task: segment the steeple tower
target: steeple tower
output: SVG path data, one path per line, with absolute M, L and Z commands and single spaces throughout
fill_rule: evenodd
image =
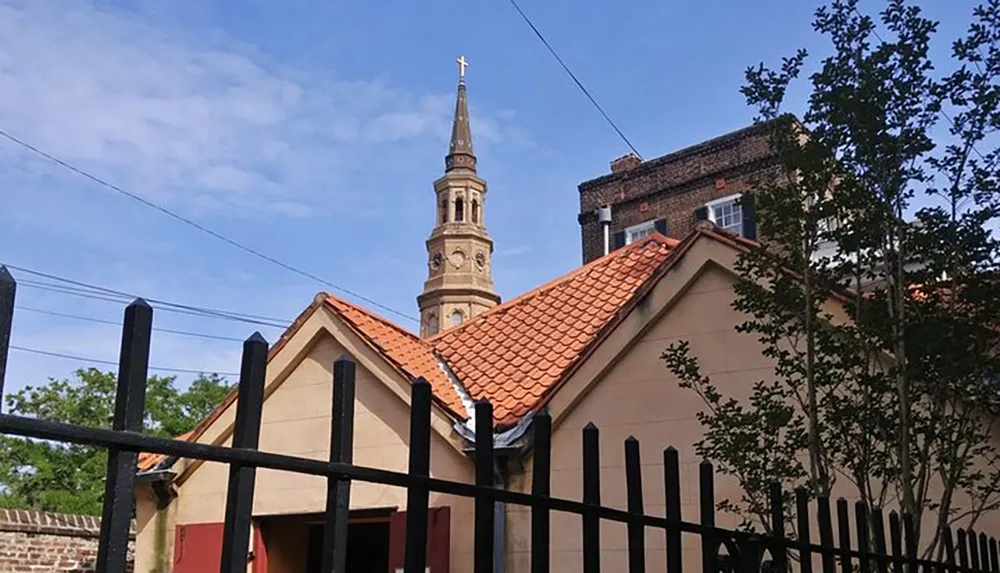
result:
M 459 83 L 449 151 L 445 158 L 445 175 L 434 182 L 436 213 L 436 224 L 426 242 L 428 257 L 428 278 L 425 282 L 423 292 L 417 298 L 421 316 L 421 336 L 429 336 L 459 324 L 499 303 L 500 297 L 495 293 L 491 273 L 491 258 L 494 245 L 484 226 L 486 182 L 478 177 L 476 170 L 477 159 L 474 153 L 469 118 L 465 79 L 465 69 L 468 65 L 463 55 L 457 60 L 459 67 Z

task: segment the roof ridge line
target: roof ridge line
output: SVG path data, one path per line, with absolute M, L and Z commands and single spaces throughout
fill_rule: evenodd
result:
M 350 302 L 338 296 L 328 293 L 323 293 L 326 297 L 327 301 L 331 299 L 349 306 L 358 311 L 365 314 L 398 332 L 423 345 L 433 351 L 433 346 L 429 344 L 426 340 L 408 330 L 396 323 L 366 308 Z
M 532 289 L 521 294 L 514 298 L 481 313 L 455 327 L 445 330 L 427 338 L 426 342 L 432 345 L 437 341 L 447 336 L 484 321 L 488 318 L 501 313 L 513 307 L 527 298 L 556 287 L 575 278 L 579 275 L 605 264 L 610 263 L 626 253 L 643 248 L 652 242 L 657 241 L 669 249 L 675 248 L 680 242 L 655 231 L 641 239 L 600 257 Z

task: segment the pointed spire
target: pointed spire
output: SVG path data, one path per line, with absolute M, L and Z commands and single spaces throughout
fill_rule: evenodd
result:
M 460 73 L 457 98 L 451 139 L 448 154 L 446 158 L 446 173 L 460 168 L 476 172 L 476 158 L 473 151 L 471 129 L 469 119 L 465 80 L 465 69 L 468 64 L 463 55 L 457 59 Z

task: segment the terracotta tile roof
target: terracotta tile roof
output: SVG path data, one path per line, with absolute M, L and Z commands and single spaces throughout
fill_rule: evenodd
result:
M 411 381 L 423 376 L 431 385 L 434 396 L 461 420 L 466 418 L 465 408 L 455 387 L 442 369 L 440 363 L 429 342 L 379 316 L 332 295 L 327 295 L 326 303 L 333 312 L 342 318 L 367 343 L 380 353 L 402 374 Z
M 627 310 L 663 267 L 679 242 L 657 233 L 614 252 L 440 334 L 425 340 L 381 317 L 333 295 L 321 293 L 270 349 L 269 360 L 278 352 L 317 308 L 324 305 L 410 381 L 422 376 L 430 382 L 436 401 L 458 419 L 468 418 L 460 391 L 475 399 L 489 399 L 494 405 L 495 423 L 500 427 L 512 425 L 550 394 Z M 177 439 L 196 440 L 235 398 L 235 389 L 196 430 Z M 148 470 L 165 458 L 161 455 L 142 453 L 139 460 L 139 470 Z M 439 365 L 444 361 L 463 386 L 458 390 Z
M 138 460 L 137 464 L 140 470 L 150 469 L 166 457 L 164 455 L 146 452 L 140 452 L 138 456 Z M 177 440 L 184 441 L 190 439 L 194 432 L 187 432 L 176 437 Z
M 565 377 L 664 262 L 678 241 L 655 234 L 643 240 L 616 251 L 568 274 L 476 317 L 465 324 L 432 337 L 430 341 L 474 399 L 489 399 L 493 404 L 496 423 L 501 426 L 511 425 L 528 412 Z

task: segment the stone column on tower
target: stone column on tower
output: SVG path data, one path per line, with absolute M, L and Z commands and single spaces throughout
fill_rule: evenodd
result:
M 417 298 L 421 319 L 420 336 L 431 336 L 441 331 L 455 326 L 498 304 L 500 300 L 494 289 L 491 272 L 493 243 L 484 225 L 486 182 L 477 176 L 477 159 L 474 153 L 469 119 L 465 80 L 465 70 L 468 64 L 464 57 L 458 58 L 459 78 L 456 105 L 449 151 L 445 158 L 445 174 L 434 182 L 436 223 L 426 242 L 428 257 L 428 276 L 422 292 Z

